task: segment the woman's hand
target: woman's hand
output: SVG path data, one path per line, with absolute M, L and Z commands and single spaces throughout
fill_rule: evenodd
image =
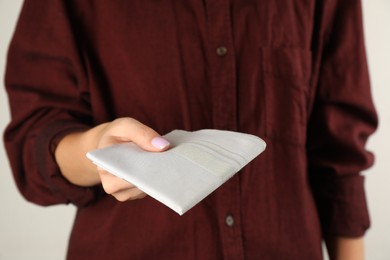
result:
M 126 142 L 133 142 L 145 150 L 156 152 L 165 151 L 169 146 L 168 142 L 152 129 L 136 120 L 131 118 L 120 118 L 110 122 L 99 125 L 85 132 L 79 133 L 73 133 L 63 138 L 60 142 L 55 152 L 56 160 L 64 177 L 68 179 L 73 184 L 81 186 L 92 186 L 101 183 L 105 191 L 113 196 L 119 201 L 124 201 L 142 198 L 147 195 L 133 185 L 119 178 L 96 166 L 86 158 L 85 154 L 89 151 L 115 144 Z

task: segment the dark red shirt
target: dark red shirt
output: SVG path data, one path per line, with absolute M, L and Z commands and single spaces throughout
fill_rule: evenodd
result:
M 41 205 L 73 203 L 78 209 L 69 244 L 68 259 L 321 259 L 321 239 L 322 235 L 361 236 L 369 226 L 363 180 L 360 172 L 372 164 L 373 157 L 364 147 L 366 140 L 376 127 L 377 119 L 371 99 L 365 54 L 360 0 L 333 0 L 325 1 L 289 0 L 257 1 L 253 0 L 162 1 L 26 0 L 9 50 L 6 83 L 13 118 L 5 132 L 5 143 L 17 185 L 26 199 Z M 133 117 L 164 134 L 174 129 L 194 130 L 208 128 L 234 130 L 257 135 L 265 139 L 268 145 L 265 152 L 203 201 L 182 216 L 151 198 L 122 203 L 103 193 L 100 186 L 85 188 L 72 185 L 63 178 L 53 157 L 53 152 L 59 140 L 68 133 L 88 128 L 119 117 Z

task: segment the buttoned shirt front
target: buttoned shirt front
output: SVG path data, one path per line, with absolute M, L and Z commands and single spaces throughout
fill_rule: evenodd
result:
M 371 100 L 362 29 L 360 1 L 315 1 L 293 0 L 258 1 L 253 0 L 167 1 L 102 1 L 26 0 L 9 52 L 6 80 L 12 116 L 4 138 L 16 182 L 22 194 L 30 201 L 43 205 L 74 203 L 78 209 L 69 243 L 68 259 L 321 259 L 321 235 L 361 236 L 369 226 L 361 171 L 372 164 L 372 156 L 363 146 L 376 126 L 376 114 Z M 244 132 L 262 137 L 267 143 L 267 150 L 199 204 L 182 216 L 149 197 L 139 200 L 122 203 L 103 193 L 101 187 L 76 187 L 63 178 L 55 162 L 53 153 L 59 140 L 68 133 L 87 129 L 119 117 L 133 117 L 163 134 L 175 129 L 195 130 L 209 128 Z

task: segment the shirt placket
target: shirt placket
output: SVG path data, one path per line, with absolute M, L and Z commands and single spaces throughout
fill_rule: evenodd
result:
M 228 0 L 215 0 L 211 1 L 206 1 L 208 37 L 208 45 L 210 82 L 212 90 L 213 111 L 212 112 L 214 128 L 220 129 L 237 130 L 237 89 L 235 60 L 231 22 L 230 5 Z M 218 191 L 218 206 L 221 241 L 223 249 L 224 259 L 244 259 L 240 213 L 240 200 L 239 177 L 234 177 L 226 183 Z
M 210 68 L 210 81 L 212 89 L 213 101 L 213 123 L 215 128 L 229 130 L 237 130 L 237 97 L 236 80 L 235 61 L 233 41 L 229 5 L 229 1 L 226 0 L 212 1 L 206 1 L 208 37 L 208 49 Z

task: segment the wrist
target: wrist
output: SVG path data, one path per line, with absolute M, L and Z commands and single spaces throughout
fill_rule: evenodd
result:
M 331 237 L 326 239 L 326 244 L 330 260 L 365 260 L 364 251 L 364 237 L 353 238 L 343 237 Z
M 64 137 L 59 143 L 55 151 L 55 158 L 62 174 L 67 180 L 76 185 L 81 186 L 93 186 L 100 183 L 100 179 L 96 167 L 91 161 L 86 158 L 86 153 L 98 147 L 98 144 L 101 133 L 105 126 L 103 124 L 83 132 L 74 132 Z

